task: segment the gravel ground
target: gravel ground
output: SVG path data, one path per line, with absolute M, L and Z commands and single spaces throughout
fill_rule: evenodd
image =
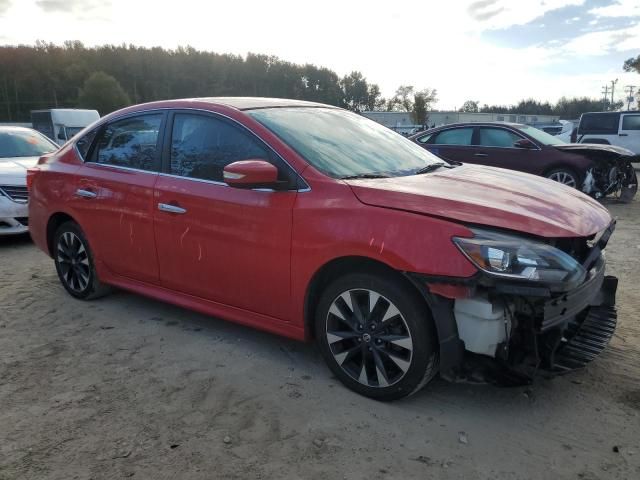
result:
M 539 380 L 531 389 L 449 384 L 438 379 L 412 398 L 387 405 L 363 398 L 342 387 L 323 364 L 315 347 L 262 333 L 121 291 L 95 302 L 74 301 L 59 285 L 52 262 L 26 238 L 0 239 L 0 479 L 96 479 L 117 478 L 172 479 L 253 478 L 382 479 L 434 478 L 523 479 L 640 479 L 640 241 L 640 200 L 628 205 L 606 203 L 620 222 L 608 249 L 609 271 L 619 277 L 619 327 L 609 349 L 586 370 L 551 380 Z

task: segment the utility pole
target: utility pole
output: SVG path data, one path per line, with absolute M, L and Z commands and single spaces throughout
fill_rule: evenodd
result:
M 603 92 L 602 90 L 603 96 L 603 111 L 605 111 L 607 110 L 607 106 L 609 89 L 608 85 L 604 85 L 606 86 L 603 86 Z
M 617 84 L 618 80 L 619 79 L 616 79 L 611 81 L 611 108 L 613 111 L 614 103 L 614 97 L 615 85 Z
M 630 107 L 631 103 L 634 99 L 633 95 L 636 87 L 631 85 L 628 85 L 624 87 L 626 89 L 627 97 L 627 110 L 630 110 Z

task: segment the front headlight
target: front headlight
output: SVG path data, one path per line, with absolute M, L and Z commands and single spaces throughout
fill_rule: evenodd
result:
M 492 276 L 523 280 L 546 286 L 553 291 L 568 291 L 580 285 L 586 277 L 586 271 L 573 257 L 554 247 L 543 243 L 527 239 L 480 229 L 472 229 L 475 236 L 471 238 L 454 237 L 453 241 L 468 259 L 479 268 Z

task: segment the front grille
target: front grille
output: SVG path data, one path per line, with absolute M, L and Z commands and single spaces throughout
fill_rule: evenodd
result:
M 28 191 L 26 186 L 0 185 L 0 192 L 15 202 L 22 203 L 28 203 Z

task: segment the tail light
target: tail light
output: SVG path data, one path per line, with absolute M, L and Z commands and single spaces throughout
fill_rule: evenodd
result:
M 26 180 L 27 190 L 30 192 L 32 188 L 33 182 L 37 173 L 41 170 L 40 169 L 36 167 L 32 167 L 27 169 Z

